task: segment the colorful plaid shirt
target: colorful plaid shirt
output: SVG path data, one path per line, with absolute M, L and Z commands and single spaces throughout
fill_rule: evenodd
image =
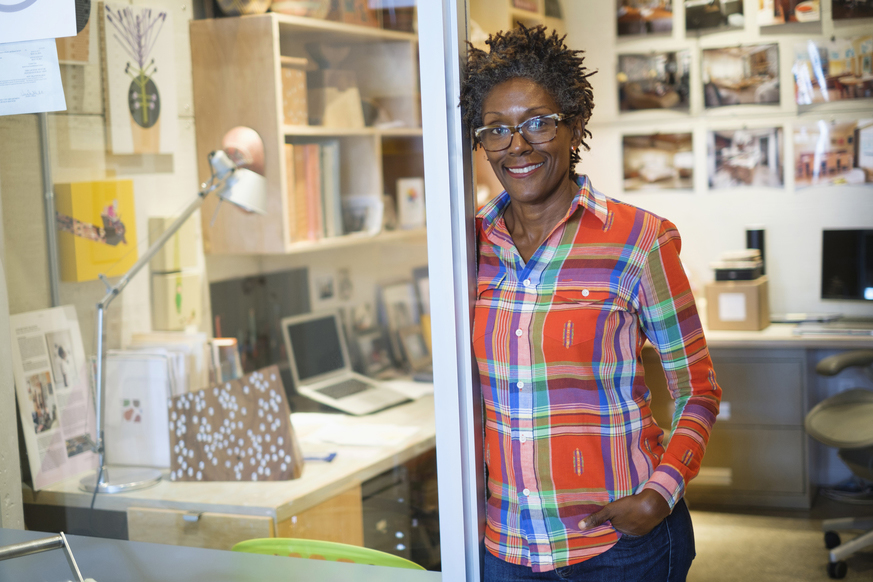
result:
M 579 178 L 580 189 L 565 216 L 526 264 L 518 253 L 502 216 L 510 201 L 505 192 L 485 206 L 476 217 L 479 243 L 478 297 L 475 307 L 473 338 L 485 407 L 485 454 L 488 471 L 486 548 L 502 560 L 546 571 L 583 561 L 609 550 L 621 536 L 609 523 L 581 532 L 577 523 L 612 501 L 649 488 L 659 492 L 672 507 L 683 495 L 687 482 L 697 474 L 721 398 L 692 293 L 679 259 L 680 237 L 673 224 L 653 214 L 606 197 L 592 188 L 587 177 Z M 671 441 L 664 448 L 664 432 L 652 418 L 640 351 L 647 339 L 658 351 L 675 404 Z

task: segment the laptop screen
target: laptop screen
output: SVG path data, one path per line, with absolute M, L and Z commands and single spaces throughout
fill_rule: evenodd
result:
M 310 379 L 318 376 L 343 369 L 345 365 L 341 340 L 339 336 L 337 323 L 335 315 L 327 315 L 322 317 L 314 318 L 287 324 L 286 328 L 290 344 L 289 349 L 291 358 L 293 357 L 300 381 L 305 382 Z

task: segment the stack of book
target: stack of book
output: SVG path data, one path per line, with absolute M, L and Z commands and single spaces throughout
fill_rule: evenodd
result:
M 343 235 L 341 200 L 340 195 L 340 148 L 338 140 L 323 140 L 318 142 L 306 143 L 285 144 L 285 155 L 286 159 L 289 224 L 292 242 L 312 240 Z

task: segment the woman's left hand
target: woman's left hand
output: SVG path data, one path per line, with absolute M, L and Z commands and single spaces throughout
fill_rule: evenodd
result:
M 580 529 L 585 530 L 596 527 L 609 520 L 614 528 L 621 533 L 636 536 L 646 535 L 671 513 L 670 507 L 665 499 L 655 491 L 649 489 L 645 489 L 636 494 L 622 498 L 610 503 L 597 512 L 579 522 Z

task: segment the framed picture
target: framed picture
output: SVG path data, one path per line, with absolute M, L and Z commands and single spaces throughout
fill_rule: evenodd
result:
M 420 326 L 407 326 L 398 331 L 399 341 L 403 354 L 405 360 L 410 370 L 414 372 L 427 370 L 431 365 L 431 357 L 422 333 Z
M 707 136 L 707 154 L 709 189 L 720 189 L 750 187 L 781 187 L 783 183 L 782 148 L 782 128 L 762 128 L 758 129 L 724 130 L 710 131 Z
M 420 310 L 415 287 L 412 281 L 406 280 L 385 285 L 380 289 L 381 303 L 385 322 L 390 330 L 395 332 L 407 326 L 419 324 Z
M 809 186 L 838 185 L 873 185 L 873 118 L 852 121 L 820 121 L 794 126 L 795 186 L 798 190 Z
M 390 353 L 390 342 L 383 332 L 377 328 L 372 328 L 368 330 L 356 332 L 354 338 L 354 343 L 361 366 L 361 370 L 365 375 L 373 376 L 387 369 L 392 365 L 392 361 Z
M 672 0 L 616 0 L 617 24 L 617 36 L 631 36 L 664 33 L 662 34 L 671 34 L 673 27 L 673 21 Z
M 655 109 L 671 109 L 689 111 L 689 87 L 691 54 L 687 51 L 641 54 L 624 54 L 619 56 L 617 77 L 620 111 Z
M 693 176 L 694 164 L 691 132 L 670 134 L 627 135 L 623 137 L 623 157 L 624 187 L 625 191 L 670 189 L 681 190 L 693 190 Z
M 702 31 L 731 28 L 743 28 L 745 21 L 743 6 L 743 0 L 684 0 L 686 31 Z
M 702 50 L 702 59 L 705 108 L 714 108 L 731 105 L 754 104 L 779 104 L 779 61 L 777 43 L 753 46 L 706 49 Z
M 845 38 L 833 38 L 829 40 L 810 40 L 795 44 L 793 72 L 794 72 L 796 101 L 798 105 L 807 105 L 844 100 L 868 98 L 873 97 L 873 35 Z
M 833 20 L 861 19 L 862 18 L 873 18 L 873 3 L 868 1 L 848 0 L 832 0 L 832 16 Z
M 769 26 L 800 22 L 816 22 L 821 20 L 820 0 L 760 0 L 757 19 L 759 26 Z

